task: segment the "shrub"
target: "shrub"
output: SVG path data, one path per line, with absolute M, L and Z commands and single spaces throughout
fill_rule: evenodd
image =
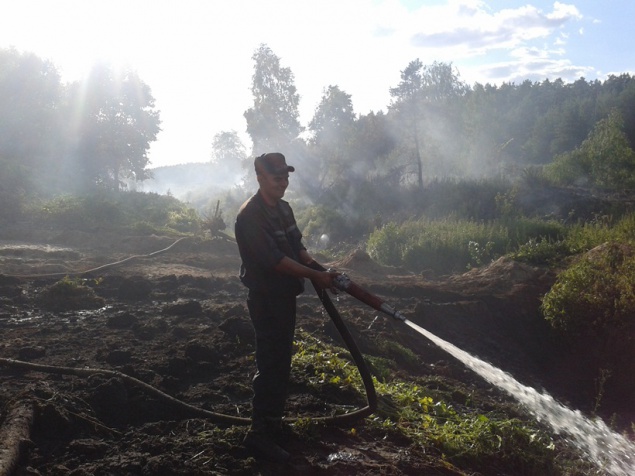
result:
M 73 227 L 86 228 L 87 224 L 92 224 L 92 216 L 87 212 L 83 198 L 68 195 L 56 197 L 43 204 L 40 210 L 42 221 L 46 222 L 51 225 L 58 225 L 66 227 Z
M 367 251 L 372 258 L 383 264 L 397 266 L 403 266 L 414 271 L 429 270 L 439 273 L 449 273 L 487 264 L 500 256 L 512 252 L 522 246 L 522 254 L 527 261 L 537 257 L 534 252 L 537 243 L 558 242 L 566 236 L 566 227 L 555 221 L 547 221 L 535 218 L 520 217 L 514 218 L 506 217 L 501 219 L 488 222 L 478 222 L 470 220 L 448 218 L 440 220 L 431 220 L 423 219 L 405 222 L 400 225 L 391 223 L 372 233 L 367 241 Z M 564 248 L 560 244 L 557 251 L 561 253 Z
M 360 230 L 360 228 L 359 221 L 343 214 L 339 211 L 327 206 L 317 206 L 304 209 L 296 212 L 296 216 L 299 228 L 301 229 L 307 244 L 314 245 L 318 243 L 321 236 L 324 234 L 328 235 L 331 243 L 338 242 L 349 239 L 351 237 L 357 237 L 364 233 L 366 229 Z
M 563 225 L 555 221 L 544 221 L 537 219 L 530 219 L 521 217 L 508 224 L 513 230 L 512 240 L 516 245 L 516 250 L 510 255 L 515 259 L 519 261 L 535 264 L 554 264 L 558 262 L 563 258 L 575 253 L 570 242 L 565 239 L 568 232 L 567 228 Z
M 546 320 L 555 328 L 573 337 L 580 336 L 592 336 L 605 337 L 622 335 L 624 339 L 630 339 L 631 332 L 635 327 L 635 252 L 632 246 L 614 243 L 599 246 L 586 254 L 559 275 L 556 282 L 542 300 L 541 309 Z
M 369 238 L 367 244 L 367 251 L 371 257 L 381 263 L 391 265 L 401 265 L 403 260 L 403 249 L 405 240 L 401 229 L 396 223 L 389 223 L 380 229 L 372 233 Z
M 553 240 L 543 237 L 538 238 L 532 238 L 526 243 L 522 245 L 511 255 L 513 259 L 523 262 L 535 264 L 555 264 L 562 260 L 563 258 L 572 254 L 572 250 L 567 242 L 563 240 Z
M 61 311 L 87 309 L 96 309 L 104 306 L 105 302 L 103 298 L 96 295 L 95 291 L 90 287 L 85 285 L 83 280 L 66 277 L 46 288 L 38 298 L 39 305 L 48 310 L 55 311 Z
M 180 209 L 169 212 L 166 226 L 175 230 L 184 232 L 200 230 L 201 225 L 201 220 L 194 209 L 182 208 Z
M 624 216 L 620 220 L 613 228 L 614 239 L 623 242 L 631 243 L 631 244 L 635 242 L 635 214 L 631 213 Z

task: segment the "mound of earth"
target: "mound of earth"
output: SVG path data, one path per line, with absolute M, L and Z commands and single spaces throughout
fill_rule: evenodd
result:
M 366 251 L 358 248 L 354 250 L 344 257 L 327 264 L 340 272 L 348 272 L 353 271 L 360 276 L 370 279 L 384 279 L 393 276 L 413 276 L 413 273 L 407 271 L 401 268 L 382 265 L 372 260 Z
M 403 447 L 403 442 L 361 421 L 354 428 L 324 425 L 312 433 L 296 432 L 288 447 L 294 456 L 286 467 L 252 458 L 241 444 L 247 426 L 219 421 L 192 411 L 192 407 L 248 421 L 254 365 L 253 333 L 245 305 L 246 292 L 237 277 L 239 261 L 235 243 L 228 239 L 177 239 L 157 236 L 90 235 L 66 231 L 34 233 L 0 242 L 0 359 L 0 402 L 3 408 L 0 431 L 0 469 L 12 468 L 15 475 L 123 475 L 372 474 L 376 475 L 475 474 L 474 468 L 457 468 L 443 463 L 441 455 L 426 454 L 421 448 Z M 589 404 L 593 381 L 571 388 L 554 363 L 558 358 L 557 346 L 538 314 L 539 298 L 555 278 L 550 272 L 501 259 L 486 268 L 436 281 L 373 262 L 365 252 L 358 250 L 332 264 L 404 312 L 409 319 L 454 344 L 510 372 L 524 382 L 546 388 L 562 399 Z M 452 395 L 468 395 L 485 406 L 510 400 L 410 328 L 391 318 L 377 318 L 377 312 L 341 293 L 335 301 L 364 354 L 381 356 L 380 342 L 390 340 L 410 349 L 417 360 L 398 360 L 403 378 L 433 378 L 437 385 L 458 389 Z M 293 374 L 287 413 L 298 418 L 322 416 L 364 405 L 359 396 L 342 393 L 317 394 L 310 390 L 302 373 Z M 299 298 L 298 332 L 340 345 L 340 338 L 316 296 L 309 290 Z M 67 308 L 63 299 L 51 306 L 54 287 L 64 277 L 79 294 L 101 305 Z M 133 382 L 137 381 L 189 406 L 184 408 Z M 7 364 L 12 358 L 37 366 L 26 368 Z M 60 373 L 46 366 L 77 369 L 78 374 Z

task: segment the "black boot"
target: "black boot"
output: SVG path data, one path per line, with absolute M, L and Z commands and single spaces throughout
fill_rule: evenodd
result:
M 268 431 L 279 445 L 285 445 L 292 439 L 293 435 L 293 431 L 292 427 L 281 419 L 274 420 L 267 421 L 268 427 Z
M 289 460 L 290 454 L 277 443 L 273 429 L 263 420 L 253 422 L 251 427 L 244 439 L 243 444 L 256 455 L 278 463 L 283 463 Z

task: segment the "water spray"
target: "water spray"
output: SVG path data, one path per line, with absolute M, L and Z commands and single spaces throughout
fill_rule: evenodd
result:
M 402 322 L 447 352 L 493 385 L 505 391 L 528 409 L 538 420 L 548 423 L 556 433 L 567 435 L 567 439 L 582 451 L 590 461 L 596 464 L 605 474 L 615 476 L 629 476 L 635 473 L 635 445 L 625 437 L 613 431 L 600 419 L 590 420 L 580 413 L 561 404 L 548 394 L 538 392 L 533 388 L 524 386 L 509 374 L 445 341 L 409 320 L 379 297 L 374 295 L 355 283 L 346 274 L 340 274 L 333 280 L 334 286 L 373 308 Z

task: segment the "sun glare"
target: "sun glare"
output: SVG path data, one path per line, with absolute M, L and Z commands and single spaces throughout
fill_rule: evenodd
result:
M 15 45 L 18 50 L 24 52 L 37 52 L 41 57 L 49 60 L 57 67 L 64 81 L 70 82 L 83 79 L 88 75 L 95 64 L 105 63 L 115 70 L 125 70 L 133 66 L 135 61 L 143 58 L 139 51 L 139 25 L 134 25 L 138 16 L 134 15 L 130 6 L 123 7 L 119 2 L 102 2 L 66 1 L 62 0 L 58 2 L 26 2 L 0 8 L 0 13 L 9 16 L 15 20 L 4 25 L 0 34 L 0 44 Z M 26 24 L 31 25 L 27 31 L 22 26 Z M 68 14 L 60 15 L 59 10 L 64 10 Z M 33 9 L 38 10 L 38 15 L 33 15 Z

